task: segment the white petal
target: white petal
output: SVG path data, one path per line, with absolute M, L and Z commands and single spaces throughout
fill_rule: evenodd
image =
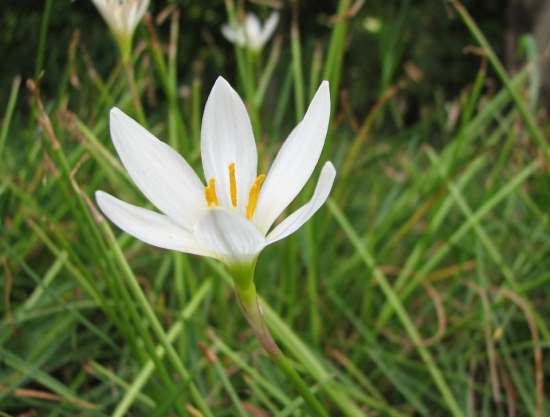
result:
M 234 43 L 236 38 L 235 33 L 230 24 L 226 24 L 222 25 L 221 31 L 223 35 L 226 39 L 232 43 Z
M 202 161 L 206 182 L 213 178 L 215 179 L 217 196 L 220 206 L 231 208 L 229 173 L 229 165 L 234 162 L 237 187 L 237 203 L 239 212 L 245 215 L 249 191 L 256 177 L 257 167 L 257 152 L 251 123 L 244 104 L 238 95 L 223 78 L 219 76 L 205 105 L 201 134 L 201 149 Z
M 259 19 L 256 15 L 252 13 L 248 13 L 246 16 L 245 25 L 246 29 L 246 33 L 249 38 L 249 42 L 253 42 L 253 39 L 259 38 L 261 31 L 261 23 Z
M 138 24 L 139 22 L 143 17 L 147 10 L 149 6 L 150 0 L 141 0 L 136 14 L 137 16 L 137 20 Z
M 92 0 L 92 1 L 98 10 L 109 27 L 111 31 L 115 32 L 121 29 L 120 26 L 121 26 L 115 14 L 110 10 L 110 6 L 107 4 L 105 0 Z
M 140 240 L 151 245 L 167 249 L 217 258 L 216 254 L 199 244 L 191 233 L 174 222 L 168 217 L 152 211 L 128 204 L 102 191 L 96 191 L 96 200 L 100 208 L 105 215 L 122 230 Z
M 265 234 L 274 221 L 291 202 L 301 190 L 311 175 L 319 159 L 327 132 L 330 114 L 330 94 L 328 82 L 324 81 L 319 88 L 311 103 L 303 120 L 292 132 L 287 139 L 276 157 L 261 189 L 258 203 L 255 213 L 254 222 Z
M 264 23 L 260 38 L 260 42 L 262 46 L 270 39 L 278 24 L 280 15 L 278 11 L 273 11 L 268 19 Z
M 200 212 L 206 205 L 206 200 L 204 194 L 204 186 L 196 174 L 180 154 L 166 144 L 158 140 L 144 128 L 117 108 L 112 108 L 111 113 L 111 136 L 116 149 L 126 169 L 136 184 L 147 198 L 160 210 L 188 230 L 191 230 L 192 224 Z
M 324 166 L 321 173 L 312 198 L 309 202 L 283 221 L 267 236 L 266 241 L 268 245 L 283 238 L 291 234 L 300 228 L 304 223 L 310 219 L 313 215 L 325 202 L 330 192 L 337 172 L 331 162 L 327 162 Z
M 265 245 L 265 238 L 261 231 L 255 227 L 253 223 L 247 220 L 239 214 L 223 208 L 219 207 L 218 208 L 208 209 L 201 214 L 194 225 L 193 232 L 196 239 L 199 243 L 222 257 L 222 261 L 228 264 L 243 262 L 248 262 L 255 258 Z

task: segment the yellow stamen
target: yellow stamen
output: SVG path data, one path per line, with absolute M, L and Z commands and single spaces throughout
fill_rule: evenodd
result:
M 235 163 L 231 163 L 228 168 L 229 168 L 230 188 L 231 201 L 233 206 L 236 207 L 237 205 L 237 187 L 235 173 Z
M 246 219 L 251 220 L 255 210 L 257 204 L 261 186 L 265 178 L 265 174 L 260 174 L 254 182 L 250 190 L 249 195 L 248 204 L 246 207 L 247 210 L 246 215 Z
M 219 205 L 216 193 L 215 184 L 215 178 L 214 180 L 213 178 L 209 180 L 209 185 L 205 187 L 205 197 L 207 201 L 209 207 L 215 207 Z

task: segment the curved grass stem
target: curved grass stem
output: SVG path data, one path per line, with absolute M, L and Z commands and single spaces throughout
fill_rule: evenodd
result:
M 255 335 L 273 361 L 289 380 L 309 407 L 314 416 L 321 417 L 329 417 L 329 415 L 317 399 L 312 393 L 307 385 L 304 381 L 292 366 L 284 354 L 279 348 L 274 341 L 264 320 L 263 312 L 256 299 L 254 305 L 248 306 L 244 305 L 237 289 L 236 291 L 237 299 L 239 306 L 245 317 L 251 326 Z

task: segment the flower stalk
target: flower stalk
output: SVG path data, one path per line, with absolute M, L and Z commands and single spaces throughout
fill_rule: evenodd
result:
M 132 103 L 138 120 L 141 125 L 147 128 L 148 125 L 147 122 L 139 94 L 136 84 L 134 70 L 132 61 L 128 59 L 128 61 L 124 63 L 124 67 L 128 84 L 129 86 L 132 99 Z
M 243 292 L 243 291 L 236 287 L 236 296 L 240 309 L 250 325 L 256 337 L 271 359 L 284 374 L 293 385 L 315 416 L 322 417 L 330 417 L 317 399 L 312 393 L 309 388 L 287 359 L 283 352 L 279 348 L 273 339 L 265 322 L 263 312 L 258 302 L 254 283 L 252 283 L 250 288 Z M 243 293 L 248 300 L 250 304 L 246 305 L 243 301 Z M 251 300 L 252 296 L 255 299 Z

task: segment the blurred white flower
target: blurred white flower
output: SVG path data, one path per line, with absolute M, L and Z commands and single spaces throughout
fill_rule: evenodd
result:
M 131 53 L 133 36 L 136 28 L 148 8 L 150 0 L 92 0 L 92 1 L 106 22 L 109 28 L 116 39 L 120 49 L 124 61 L 127 61 Z
M 279 12 L 273 11 L 262 27 L 259 19 L 254 13 L 248 13 L 244 22 L 237 22 L 236 28 L 233 28 L 231 24 L 224 24 L 222 27 L 222 33 L 226 39 L 233 43 L 236 43 L 242 47 L 248 46 L 251 51 L 257 52 L 261 50 L 274 33 L 279 20 Z
M 206 104 L 201 130 L 201 153 L 206 186 L 180 154 L 156 138 L 140 125 L 117 108 L 111 109 L 110 122 L 111 136 L 118 154 L 131 177 L 143 193 L 163 214 L 128 204 L 102 191 L 96 191 L 97 203 L 105 215 L 120 228 L 138 239 L 155 246 L 215 258 L 225 263 L 238 286 L 251 286 L 257 257 L 264 247 L 289 235 L 302 226 L 321 206 L 329 195 L 336 173 L 331 162 L 325 164 L 311 200 L 269 232 L 270 228 L 276 219 L 295 198 L 309 179 L 319 159 L 328 127 L 330 111 L 330 96 L 328 82 L 324 80 L 313 99 L 303 120 L 290 134 L 275 159 L 267 176 L 257 174 L 257 152 L 251 124 L 244 104 L 238 95 L 221 76 L 216 82 Z

